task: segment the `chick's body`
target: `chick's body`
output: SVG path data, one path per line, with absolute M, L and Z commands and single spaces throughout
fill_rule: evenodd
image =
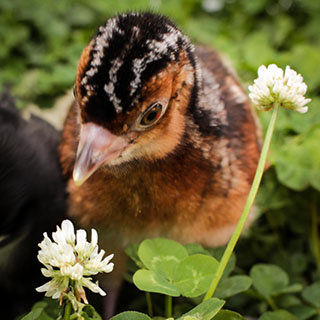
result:
M 60 147 L 61 161 L 65 175 L 70 178 L 68 186 L 70 197 L 70 214 L 83 226 L 93 226 L 98 229 L 108 248 L 121 247 L 148 237 L 162 236 L 175 239 L 181 242 L 197 242 L 206 246 L 223 245 L 229 238 L 238 220 L 247 197 L 259 156 L 259 133 L 247 96 L 232 73 L 222 62 L 217 53 L 204 47 L 194 48 L 186 37 L 166 18 L 148 13 L 122 15 L 108 20 L 84 50 L 79 64 L 76 85 L 76 101 L 72 107 L 67 118 Z M 104 144 L 103 137 L 112 141 Z

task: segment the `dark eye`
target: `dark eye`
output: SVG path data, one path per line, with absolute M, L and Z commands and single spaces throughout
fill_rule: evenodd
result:
M 144 126 L 148 126 L 152 124 L 160 118 L 162 110 L 162 106 L 161 104 L 157 102 L 150 106 L 144 114 L 140 122 L 140 125 Z

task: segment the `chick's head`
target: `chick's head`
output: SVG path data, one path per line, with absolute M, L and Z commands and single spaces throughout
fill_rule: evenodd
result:
M 76 161 L 73 175 L 76 183 L 81 184 L 99 168 L 116 166 L 133 161 L 142 160 L 149 161 L 164 158 L 178 146 L 184 131 L 188 107 L 194 102 L 197 79 L 196 62 L 193 53 L 194 49 L 188 38 L 179 31 L 171 21 L 164 17 L 150 13 L 130 13 L 111 18 L 99 28 L 97 33 L 83 51 L 78 68 L 75 89 L 75 93 L 79 108 L 80 135 Z

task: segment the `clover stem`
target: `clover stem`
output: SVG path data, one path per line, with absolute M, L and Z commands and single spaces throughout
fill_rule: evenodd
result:
M 268 126 L 259 160 L 254 179 L 245 205 L 235 230 L 230 239 L 219 264 L 216 272 L 208 290 L 203 300 L 204 301 L 212 297 L 216 289 L 221 278 L 232 253 L 236 245 L 239 238 L 244 227 L 251 208 L 254 202 L 262 177 L 265 167 L 267 157 L 276 121 L 279 107 L 277 103 L 275 103 L 272 115 Z
M 267 300 L 267 302 L 270 306 L 273 311 L 276 311 L 277 309 L 277 307 L 274 301 L 270 296 Z
M 68 320 L 70 319 L 71 309 L 71 303 L 68 301 L 67 300 L 64 310 L 63 320 Z
M 149 317 L 150 316 L 152 319 L 153 315 L 153 310 L 151 296 L 150 292 L 145 292 L 146 296 L 147 305 Z
M 314 194 L 313 200 L 311 204 L 311 220 L 312 218 L 311 226 L 312 230 L 311 231 L 311 250 L 312 250 L 315 257 L 318 272 L 320 273 L 320 240 L 318 228 L 318 221 L 317 200 L 317 195 Z
M 165 315 L 168 319 L 169 318 L 172 316 L 172 297 L 168 295 L 166 295 L 165 298 Z

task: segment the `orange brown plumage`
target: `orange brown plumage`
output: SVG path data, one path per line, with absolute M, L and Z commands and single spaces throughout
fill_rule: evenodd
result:
M 260 141 L 260 132 L 247 96 L 232 71 L 225 66 L 220 56 L 214 50 L 204 47 L 193 47 L 188 38 L 167 19 L 161 16 L 149 13 L 133 13 L 118 16 L 109 20 L 101 27 L 84 51 L 80 60 L 75 87 L 76 99 L 67 117 L 60 147 L 60 160 L 67 180 L 70 200 L 70 215 L 83 227 L 92 226 L 101 231 L 105 248 L 121 248 L 148 237 L 164 236 L 183 242 L 197 242 L 206 246 L 223 245 L 229 238 L 238 220 L 247 197 L 259 157 Z

